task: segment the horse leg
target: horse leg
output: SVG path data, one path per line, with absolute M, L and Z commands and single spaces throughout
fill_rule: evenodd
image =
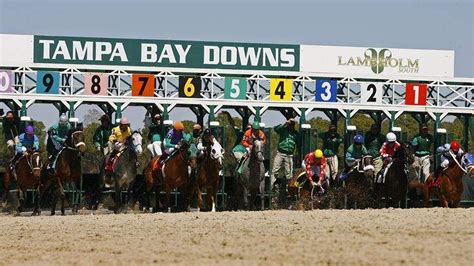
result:
M 24 200 L 23 190 L 19 187 L 18 186 L 17 191 L 18 204 L 17 211 L 17 215 L 20 215 L 23 210 Z
M 65 213 L 65 195 L 63 194 L 60 195 L 61 201 L 61 215 L 63 215 L 64 217 Z
M 155 193 L 155 207 L 154 212 L 158 212 L 159 210 L 163 208 L 160 198 L 160 186 L 156 185 L 155 185 L 154 189 Z
M 197 204 L 198 204 L 197 208 L 197 212 L 201 212 L 199 211 L 203 208 L 203 204 L 202 193 L 201 189 L 198 185 L 197 190 Z
M 259 188 L 260 196 L 261 208 L 262 212 L 264 210 L 265 200 L 265 184 L 264 179 L 260 184 Z
M 170 200 L 171 194 L 171 190 L 169 186 L 167 185 L 165 185 L 166 198 L 165 203 L 165 211 L 166 209 L 168 213 L 171 213 Z

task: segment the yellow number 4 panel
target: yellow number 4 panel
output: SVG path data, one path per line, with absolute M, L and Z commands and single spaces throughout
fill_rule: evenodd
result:
M 294 82 L 290 79 L 271 79 L 270 82 L 270 100 L 279 101 L 291 101 L 292 99 L 292 82 Z

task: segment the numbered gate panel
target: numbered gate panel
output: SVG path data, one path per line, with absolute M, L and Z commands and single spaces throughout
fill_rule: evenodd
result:
M 360 82 L 361 96 L 361 103 L 375 103 L 380 104 L 382 103 L 383 91 L 383 83 L 371 82 L 362 82 L 361 84 Z
M 316 80 L 315 87 L 316 85 L 315 96 L 315 101 L 322 102 L 336 102 L 337 100 L 337 81 L 335 80 Z
M 428 88 L 427 84 L 413 83 L 406 83 L 405 100 L 405 104 L 408 105 L 426 105 L 427 103 L 427 94 Z
M 107 95 L 108 89 L 108 74 L 102 73 L 88 73 L 84 74 L 84 94 L 87 95 Z
M 197 76 L 180 76 L 179 79 L 179 91 L 178 93 L 179 97 L 186 98 L 202 98 L 201 91 L 201 84 L 202 86 L 201 78 Z
M 291 79 L 271 79 L 270 82 L 270 100 L 275 101 L 292 101 L 293 85 L 293 80 Z
M 152 74 L 132 74 L 132 96 L 145 97 L 152 97 L 154 96 L 155 86 L 155 76 Z
M 60 78 L 60 73 L 56 71 L 38 71 L 37 74 L 37 82 L 36 93 L 47 94 L 58 94 L 59 92 Z
M 14 76 L 12 71 L 6 70 L 8 71 L 0 71 L 0 93 L 12 93 L 13 91 Z
M 224 91 L 224 98 L 227 99 L 246 99 L 247 87 L 247 81 L 245 78 L 231 77 L 227 77 L 225 78 Z

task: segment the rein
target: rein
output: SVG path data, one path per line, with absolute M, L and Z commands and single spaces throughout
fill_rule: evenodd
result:
M 465 174 L 470 174 L 467 171 L 467 169 L 464 169 L 461 165 L 456 158 L 456 157 L 450 150 L 449 153 L 458 166 Z

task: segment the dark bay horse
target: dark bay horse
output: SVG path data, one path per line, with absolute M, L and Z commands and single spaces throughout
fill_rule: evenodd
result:
M 385 179 L 385 183 L 376 184 L 376 194 L 378 199 L 385 198 L 385 207 L 399 207 L 406 208 L 406 199 L 408 188 L 408 165 L 413 163 L 414 157 L 410 150 L 409 144 L 401 143 L 400 148 L 397 149 L 393 155 L 391 164 L 386 167 L 389 167 L 386 173 Z
M 136 180 L 138 156 L 143 151 L 142 144 L 142 137 L 139 132 L 135 131 L 132 135 L 125 140 L 123 150 L 119 151 L 120 155 L 116 160 L 113 167 L 113 171 L 109 172 L 104 172 L 102 176 L 102 183 L 104 184 L 108 181 L 110 181 L 111 185 L 114 189 L 114 199 L 115 207 L 114 212 L 117 213 L 122 211 L 122 204 L 121 193 L 124 189 L 126 192 L 126 207 L 128 208 L 130 204 L 134 204 L 133 193 L 132 189 L 135 181 Z
M 373 157 L 367 155 L 362 158 L 347 176 L 346 180 L 344 182 L 344 190 L 346 194 L 347 200 L 347 206 L 358 208 L 363 208 L 367 207 L 371 205 L 373 201 L 372 188 L 373 190 L 373 182 L 375 175 L 373 163 Z
M 212 145 L 206 146 L 206 152 L 202 161 L 198 164 L 197 169 L 196 178 L 196 182 L 194 190 L 197 190 L 198 200 L 198 211 L 202 210 L 202 190 L 206 188 L 206 203 L 208 208 L 211 208 L 212 213 L 216 211 L 216 200 L 217 192 L 219 185 L 219 172 L 222 168 L 222 162 L 224 151 L 221 145 L 215 139 Z
M 260 209 L 264 211 L 265 173 L 265 169 L 263 161 L 264 160 L 263 153 L 263 142 L 259 140 L 255 140 L 250 153 L 250 157 L 246 159 L 243 163 L 242 170 L 242 174 L 235 173 L 236 179 L 236 185 L 237 193 L 234 194 L 241 197 L 241 201 L 238 201 L 239 209 L 247 208 L 253 210 L 255 206 L 255 202 L 257 193 L 260 193 L 261 199 L 261 204 Z M 250 203 L 248 198 L 250 193 Z
M 65 214 L 65 210 L 64 206 L 65 198 L 64 186 L 66 182 L 74 183 L 78 182 L 82 176 L 81 157 L 85 152 L 84 132 L 80 129 L 71 129 L 66 139 L 64 148 L 58 153 L 54 174 L 48 171 L 47 167 L 48 163 L 43 165 L 41 173 L 41 182 L 38 197 L 39 204 L 40 204 L 46 190 L 51 187 L 56 188 L 52 190 L 53 196 L 51 211 L 51 215 L 54 215 L 58 198 L 58 195 L 61 199 L 61 212 L 63 216 Z M 77 212 L 77 206 L 75 203 L 73 207 L 73 212 Z M 40 210 L 38 212 L 39 215 Z
M 450 202 L 452 208 L 458 208 L 464 188 L 462 179 L 465 173 L 472 178 L 474 177 L 474 156 L 466 152 L 459 160 L 454 158 L 453 159 L 453 163 L 446 169 L 441 172 L 439 179 L 440 185 L 439 190 L 432 185 L 431 185 L 433 178 L 430 174 L 425 184 L 428 188 L 424 195 L 424 206 L 428 208 L 429 199 L 432 194 L 436 195 L 440 200 L 442 207 L 449 207 Z
M 27 189 L 34 189 L 38 193 L 38 187 L 40 183 L 40 178 L 42 163 L 41 156 L 40 152 L 28 150 L 26 154 L 22 156 L 17 160 L 15 168 L 16 173 L 17 189 L 17 195 L 19 203 L 17 210 L 17 214 L 20 214 L 23 210 L 26 194 Z M 3 182 L 3 186 L 7 191 L 12 181 L 13 176 L 14 176 L 10 168 L 11 167 L 6 167 L 6 170 Z M 38 200 L 35 200 L 35 204 L 33 214 L 34 215 L 38 214 L 39 205 Z

